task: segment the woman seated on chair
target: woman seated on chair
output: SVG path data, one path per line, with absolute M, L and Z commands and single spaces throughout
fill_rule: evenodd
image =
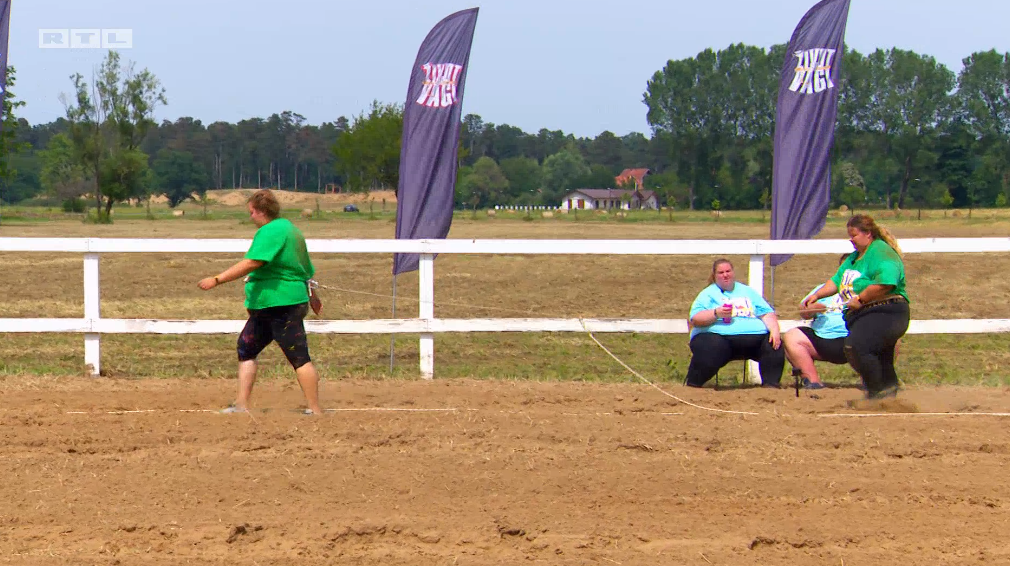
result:
M 843 350 L 845 339 L 848 333 L 843 317 L 844 302 L 837 293 L 801 308 L 800 314 L 802 318 L 812 320 L 810 325 L 791 329 L 782 336 L 786 358 L 794 368 L 801 373 L 803 387 L 810 389 L 819 389 L 823 387 L 813 361 L 824 361 L 838 365 L 847 364 L 847 359 Z M 804 301 L 823 287 L 823 283 L 816 287 L 805 297 Z M 848 258 L 850 254 L 843 254 L 839 260 L 839 265 Z
M 777 316 L 764 298 L 749 286 L 736 282 L 732 262 L 719 258 L 713 265 L 708 286 L 699 293 L 690 310 L 691 339 L 690 344 L 692 355 L 685 384 L 692 387 L 701 387 L 732 360 L 754 360 L 758 362 L 763 386 L 778 388 L 785 363 Z

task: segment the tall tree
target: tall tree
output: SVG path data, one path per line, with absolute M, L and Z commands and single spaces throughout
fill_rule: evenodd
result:
M 157 78 L 147 69 L 135 73 L 132 61 L 123 69 L 118 52 L 111 49 L 97 71 L 91 91 L 79 72 L 71 76 L 75 92 L 75 100 L 69 103 L 65 95 L 60 96 L 65 106 L 77 158 L 82 167 L 93 173 L 95 181 L 95 196 L 100 220 L 109 221 L 112 207 L 115 202 L 141 196 L 146 189 L 143 182 L 148 164 L 147 156 L 139 149 L 149 129 L 155 125 L 153 114 L 158 105 L 168 104 L 165 92 Z
M 0 180 L 4 185 L 5 199 L 9 202 L 16 200 L 10 194 L 11 185 L 17 176 L 18 171 L 12 161 L 13 156 L 30 147 L 29 143 L 19 140 L 19 134 L 24 128 L 14 112 L 27 104 L 23 100 L 18 100 L 12 89 L 16 83 L 16 69 L 10 65 L 7 69 L 7 86 L 3 96 L 2 132 L 0 130 Z
M 398 186 L 400 145 L 403 127 L 403 110 L 400 104 L 381 104 L 374 100 L 367 116 L 363 113 L 356 117 L 350 129 L 338 138 L 333 149 L 336 160 L 335 169 L 345 180 L 345 185 L 353 191 L 365 191 L 383 188 L 395 190 Z
M 173 208 L 187 199 L 194 193 L 206 192 L 208 181 L 206 172 L 201 164 L 196 161 L 190 152 L 165 148 L 158 152 L 153 164 L 156 182 L 162 193 L 167 197 L 169 206 Z

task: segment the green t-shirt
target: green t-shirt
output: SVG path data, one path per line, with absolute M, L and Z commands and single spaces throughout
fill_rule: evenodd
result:
M 309 299 L 306 281 L 314 277 L 315 271 L 309 256 L 305 240 L 301 231 L 287 219 L 279 218 L 271 221 L 258 229 L 244 258 L 266 263 L 250 273 L 245 286 L 245 308 L 254 310 L 277 306 L 285 306 L 306 303 Z
M 839 267 L 836 273 L 831 279 L 837 287 L 841 301 L 845 303 L 871 285 L 893 285 L 894 289 L 888 294 L 896 294 L 908 299 L 905 284 L 905 275 L 902 261 L 899 255 L 883 240 L 874 239 L 867 248 L 862 257 L 856 259 L 859 252 L 853 252 Z

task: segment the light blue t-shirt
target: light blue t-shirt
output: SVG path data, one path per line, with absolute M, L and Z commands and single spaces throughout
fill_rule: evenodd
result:
M 849 334 L 845 324 L 843 316 L 843 311 L 845 304 L 838 293 L 831 296 L 816 301 L 826 306 L 826 310 L 822 313 L 818 313 L 812 321 L 810 326 L 818 337 L 829 339 L 844 338 Z M 814 288 L 807 296 L 808 297 L 818 291 L 824 285 L 822 284 Z
M 720 318 L 712 325 L 703 327 L 692 326 L 690 338 L 700 333 L 710 332 L 722 335 L 739 335 L 762 334 L 767 333 L 768 329 L 759 318 L 774 311 L 764 298 L 747 285 L 736 282 L 732 291 L 726 292 L 713 283 L 701 291 L 691 306 L 690 318 L 703 311 L 717 308 L 725 304 L 733 304 L 732 318 L 728 324 Z

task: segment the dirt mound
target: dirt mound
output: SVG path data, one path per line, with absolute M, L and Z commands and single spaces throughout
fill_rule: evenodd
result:
M 380 205 L 384 199 L 388 205 L 396 203 L 395 192 L 390 190 L 374 191 L 367 193 L 350 193 L 328 194 L 271 189 L 277 197 L 283 208 L 304 205 L 315 205 L 317 198 L 321 206 L 354 203 L 366 203 L 370 200 Z M 218 205 L 231 206 L 241 206 L 245 204 L 250 196 L 258 190 L 254 188 L 211 190 L 207 192 L 208 198 Z M 156 204 L 165 204 L 169 200 L 163 195 L 151 196 L 151 203 Z M 199 201 L 198 193 L 193 193 L 191 197 L 193 201 Z
M 321 205 L 366 202 L 370 200 L 380 204 L 385 198 L 387 205 L 396 203 L 395 191 L 374 191 L 367 193 L 351 193 L 325 194 L 271 189 L 282 206 L 314 205 L 318 199 Z M 208 191 L 208 196 L 219 204 L 229 206 L 242 206 L 257 189 L 236 189 L 234 190 L 214 190 Z

